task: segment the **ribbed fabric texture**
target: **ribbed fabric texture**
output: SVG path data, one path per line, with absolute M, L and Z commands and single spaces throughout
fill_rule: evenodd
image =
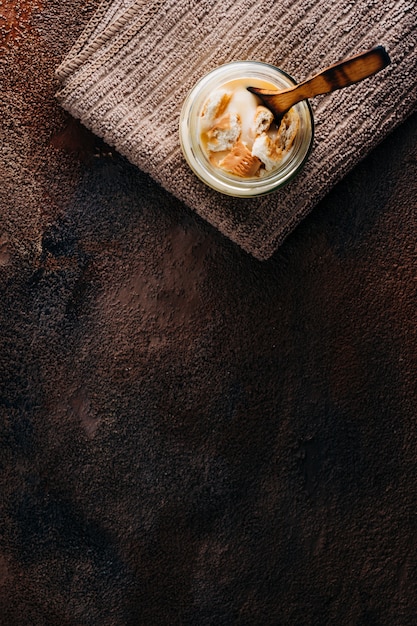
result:
M 291 231 L 335 184 L 380 141 L 415 109 L 417 99 L 416 0 L 385 1 L 373 0 L 221 0 L 137 0 L 105 0 L 56 72 L 62 80 L 62 88 L 57 95 L 62 106 L 94 132 L 244 249 L 259 259 L 267 259 Z M 311 101 L 315 117 L 315 138 L 313 150 L 303 172 L 283 189 L 263 198 L 237 199 L 224 196 L 208 188 L 195 177 L 184 160 L 179 146 L 178 123 L 183 100 L 196 81 L 209 70 L 233 60 L 260 60 L 278 65 L 300 82 L 326 66 L 378 44 L 385 46 L 393 62 L 389 67 L 360 83 Z

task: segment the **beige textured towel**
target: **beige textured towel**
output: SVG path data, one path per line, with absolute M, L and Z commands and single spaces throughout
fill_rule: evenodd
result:
M 247 251 L 260 259 L 267 259 L 287 235 L 343 175 L 415 109 L 417 99 L 416 0 L 385 1 L 371 0 L 178 0 L 107 0 L 101 6 L 57 71 L 62 80 L 62 88 L 57 95 L 63 107 L 135 164 Z M 275 63 L 300 82 L 328 65 L 378 44 L 385 46 L 393 62 L 388 68 L 358 84 L 313 100 L 316 128 L 314 147 L 307 164 L 301 175 L 270 196 L 252 199 L 235 199 L 216 193 L 198 180 L 185 163 L 179 146 L 178 123 L 182 102 L 195 81 L 208 71 L 228 61 L 249 59 Z

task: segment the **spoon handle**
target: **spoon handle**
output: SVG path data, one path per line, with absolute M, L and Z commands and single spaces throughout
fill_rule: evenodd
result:
M 330 66 L 316 75 L 300 84 L 299 88 L 305 92 L 307 98 L 326 93 L 351 85 L 376 73 L 385 67 L 390 63 L 390 57 L 382 45 Z
M 280 91 L 273 91 L 260 88 L 248 88 L 251 92 L 259 95 L 277 116 L 282 115 L 295 104 L 302 100 L 337 90 L 355 83 L 374 74 L 390 64 L 390 57 L 383 46 L 377 46 L 372 49 L 330 66 L 309 79 L 291 88 Z

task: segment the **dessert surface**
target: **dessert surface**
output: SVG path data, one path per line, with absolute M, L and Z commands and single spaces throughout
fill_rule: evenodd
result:
M 264 106 L 259 98 L 247 90 L 247 86 L 253 83 L 253 79 L 242 78 L 230 81 L 213 91 L 204 103 L 200 116 L 199 135 L 202 147 L 212 165 L 236 176 L 244 178 L 253 178 L 265 176 L 277 170 L 287 158 L 290 153 L 300 125 L 299 115 L 293 107 L 282 119 L 279 125 L 276 124 L 272 112 Z M 276 89 L 276 85 L 264 81 L 265 88 Z

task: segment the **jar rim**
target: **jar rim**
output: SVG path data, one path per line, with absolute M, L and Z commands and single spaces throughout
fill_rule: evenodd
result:
M 304 165 L 311 151 L 314 139 L 314 118 L 310 103 L 306 99 L 295 105 L 302 126 L 297 135 L 297 144 L 279 168 L 260 177 L 254 178 L 245 178 L 234 176 L 210 163 L 200 144 L 196 124 L 203 105 L 212 90 L 220 88 L 229 81 L 242 78 L 266 80 L 282 88 L 290 87 L 297 84 L 293 77 L 279 67 L 260 61 L 231 61 L 211 70 L 198 79 L 186 97 L 181 110 L 179 130 L 181 147 L 185 159 L 195 175 L 208 186 L 223 194 L 239 197 L 253 197 L 268 194 L 285 185 L 297 175 Z

